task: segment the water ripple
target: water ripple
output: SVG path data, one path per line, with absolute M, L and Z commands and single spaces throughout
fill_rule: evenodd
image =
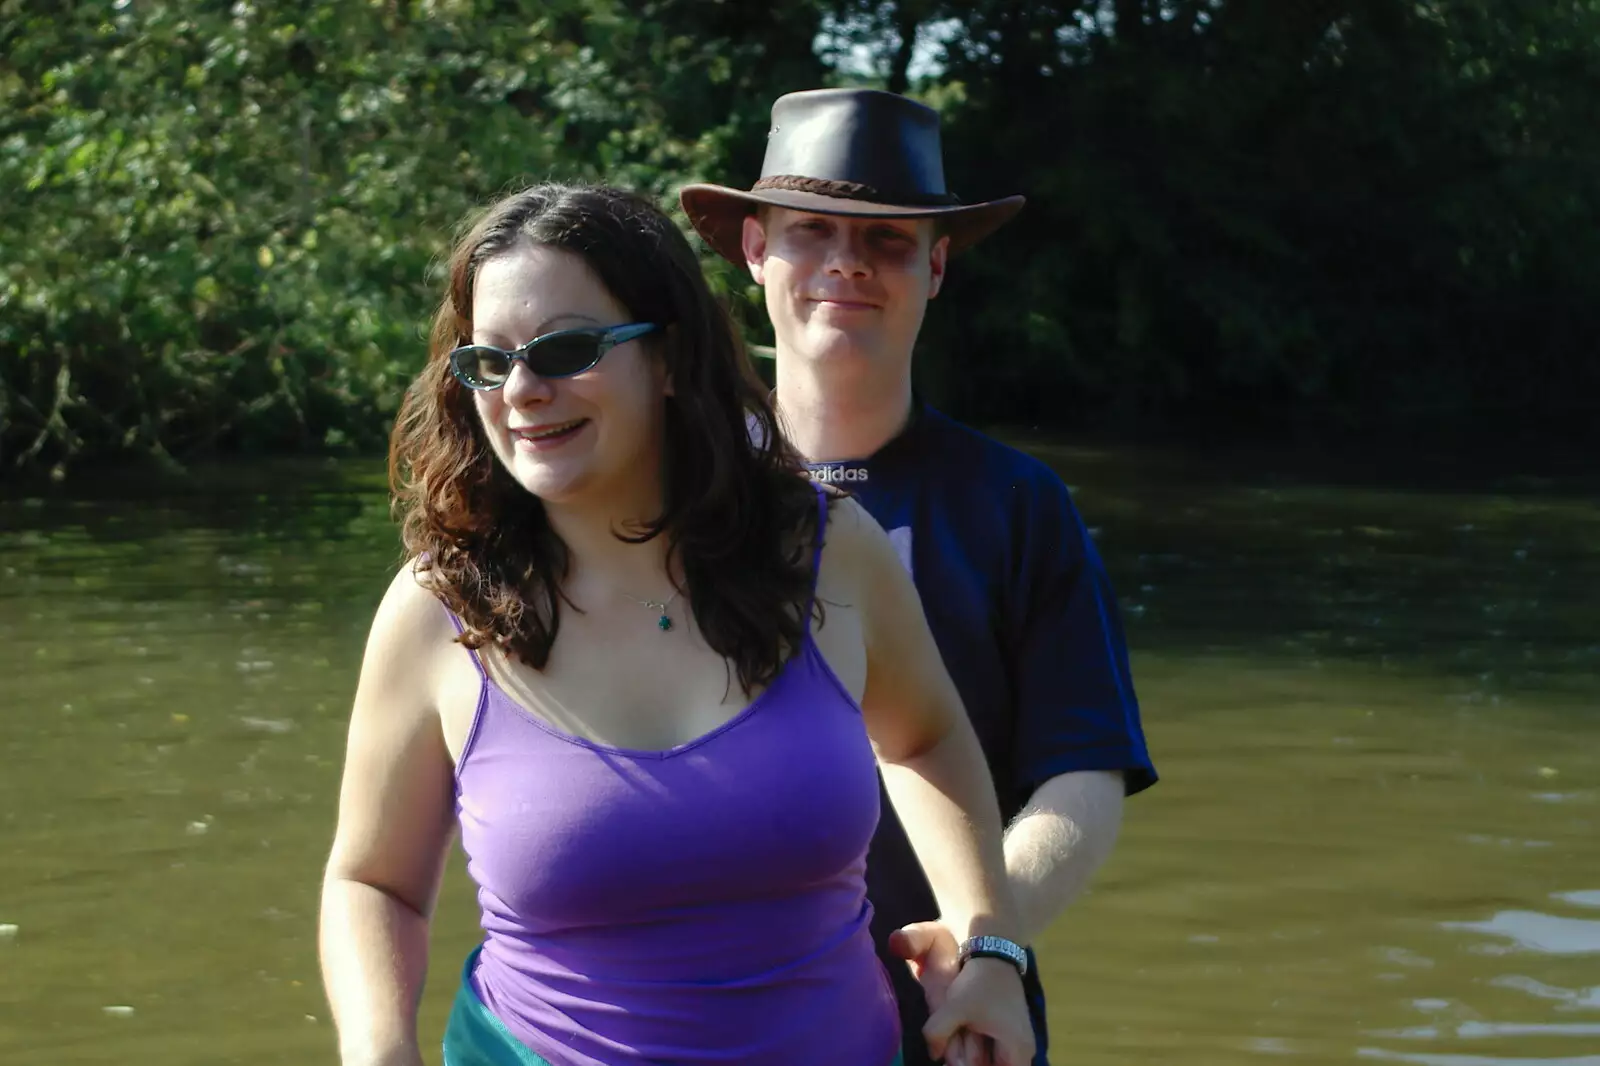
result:
M 1460 1039 L 1467 1040 L 1512 1037 L 1531 1037 L 1600 1036 L 1600 1023 L 1505 1023 L 1474 1021 L 1463 1021 L 1447 1027 L 1425 1026 L 1371 1033 L 1374 1037 L 1414 1040 Z
M 1564 1010 L 1600 1009 L 1600 986 L 1586 989 L 1569 989 L 1547 984 L 1529 977 L 1511 975 L 1492 979 L 1491 985 L 1523 992 L 1537 998 L 1561 1003 Z
M 1357 1050 L 1358 1057 L 1416 1064 L 1416 1066 L 1600 1066 L 1600 1056 L 1591 1055 L 1578 1057 L 1538 1058 L 1512 1058 L 1497 1056 L 1450 1054 L 1402 1053 L 1379 1048 L 1364 1047 Z
M 1552 955 L 1600 954 L 1600 921 L 1561 917 L 1534 911 L 1507 910 L 1498 913 L 1485 922 L 1443 922 L 1441 928 L 1507 938 L 1522 950 Z

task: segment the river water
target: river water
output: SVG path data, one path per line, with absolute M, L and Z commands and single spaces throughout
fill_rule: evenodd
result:
M 1430 470 L 1359 475 L 1281 456 L 1196 459 L 1171 452 L 1084 448 L 1015 437 L 1055 466 L 1073 488 L 1119 588 L 1150 745 L 1164 780 L 1129 803 L 1121 842 L 1093 887 L 1041 944 L 1057 1063 L 1077 1065 L 1391 1062 L 1436 1066 L 1600 1066 L 1600 489 L 1592 482 Z M 331 831 L 345 722 L 368 621 L 399 554 L 378 462 L 218 466 L 175 481 L 128 476 L 0 501 L 0 1062 L 67 1064 L 333 1063 L 336 1058 L 314 952 L 318 883 Z M 433 934 L 435 962 L 422 1018 L 425 1046 L 435 1048 L 460 960 L 477 940 L 475 904 L 459 858 L 450 871 Z

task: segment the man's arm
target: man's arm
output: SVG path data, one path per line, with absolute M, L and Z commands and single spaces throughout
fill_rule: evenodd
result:
M 1125 792 L 1123 774 L 1113 771 L 1074 771 L 1045 780 L 1007 830 L 1004 845 L 1007 873 L 1021 934 L 1029 944 L 1043 934 L 1082 891 L 1113 848 L 1119 831 Z M 939 921 L 911 925 L 890 935 L 890 948 L 911 965 L 932 1010 L 937 1010 L 959 969 L 959 944 L 954 934 Z
M 1027 529 L 1017 583 L 1019 594 L 1012 647 L 1018 716 L 1014 741 L 1016 778 L 1032 789 L 1004 838 L 1007 874 L 1023 935 L 1036 941 L 1084 889 L 1117 842 L 1125 794 L 1146 788 L 1156 779 L 1145 746 L 1114 594 L 1098 555 L 1063 486 L 1046 485 L 1021 527 Z M 909 962 L 932 1006 L 936 1006 L 956 966 L 954 937 L 934 922 L 913 925 L 890 937 L 889 948 Z
M 1005 837 L 1006 867 L 1021 931 L 1027 942 L 1037 940 L 1084 889 L 1113 848 L 1120 829 L 1125 789 L 1121 772 L 1096 770 L 1063 773 L 1044 782 L 1009 827 Z
M 1013 666 L 1017 711 L 1013 763 L 1019 788 L 1015 800 L 1027 799 L 1008 829 L 1005 844 L 1008 876 L 1025 933 L 1032 941 L 1041 936 L 1088 884 L 1117 842 L 1125 794 L 1145 789 L 1156 778 L 1147 753 L 1115 594 L 1098 552 L 1063 486 L 1053 480 L 1041 486 L 1030 510 L 1019 575 Z

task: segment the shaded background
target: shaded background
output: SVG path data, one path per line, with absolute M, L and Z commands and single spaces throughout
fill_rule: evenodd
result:
M 378 456 L 402 390 L 420 364 L 439 262 L 462 215 L 517 182 L 551 176 L 621 181 L 671 204 L 684 181 L 753 181 L 774 96 L 813 85 L 863 83 L 911 91 L 943 112 L 951 185 L 967 200 L 1024 191 L 1026 213 L 960 263 L 931 311 L 917 372 L 934 402 L 1052 464 L 1071 488 L 1114 578 L 1160 785 L 1130 802 L 1122 840 L 1093 887 L 1040 941 L 1057 1063 L 1091 1066 L 1407 1063 L 1413 1066 L 1600 1066 L 1600 481 L 1589 467 L 1596 379 L 1600 2 L 932 3 L 500 0 L 212 2 L 0 0 L 0 938 L 0 1062 L 257 1066 L 336 1060 L 315 954 L 317 890 L 331 835 L 349 704 L 371 612 L 400 557 Z M 436 922 L 421 1037 L 432 1062 L 459 963 L 481 934 L 458 856 Z M 747 279 L 708 256 L 707 271 L 754 343 L 771 340 Z
M 1445 440 L 1492 448 L 1592 429 L 1600 316 L 1600 2 L 1490 0 L 1405 4 L 1384 0 L 977 0 L 799 0 L 774 5 L 695 0 L 380 0 L 371 3 L 5 0 L 0 22 L 0 469 L 62 471 L 80 458 L 118 453 L 186 458 L 220 451 L 333 452 L 379 447 L 402 388 L 423 357 L 422 327 L 439 294 L 438 263 L 461 216 L 514 183 L 544 177 L 604 179 L 647 190 L 675 208 L 675 188 L 694 179 L 748 186 L 759 170 L 770 102 L 783 91 L 856 82 L 909 91 L 943 112 L 950 184 L 966 200 L 1024 191 L 1031 201 L 1020 220 L 961 262 L 931 313 L 918 363 L 924 389 L 958 417 L 1141 438 L 1361 443 Z M 755 342 L 766 327 L 746 277 L 710 258 L 707 265 Z

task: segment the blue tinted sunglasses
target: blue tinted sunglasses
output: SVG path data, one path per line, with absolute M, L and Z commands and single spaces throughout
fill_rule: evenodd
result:
M 635 323 L 610 327 L 590 327 L 561 330 L 543 335 L 512 351 L 485 345 L 465 345 L 452 350 L 449 357 L 453 374 L 466 388 L 481 391 L 499 389 L 508 380 L 514 363 L 520 361 L 534 374 L 546 379 L 572 376 L 592 368 L 611 348 L 661 328 L 655 323 Z

